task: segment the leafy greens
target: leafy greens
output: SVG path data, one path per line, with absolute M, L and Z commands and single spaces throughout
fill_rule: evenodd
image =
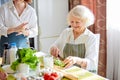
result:
M 32 48 L 24 48 L 22 49 L 18 49 L 17 53 L 18 57 L 18 59 L 12 63 L 11 68 L 14 70 L 16 70 L 18 65 L 21 63 L 24 63 L 29 65 L 31 69 L 34 69 L 32 70 L 36 69 L 37 65 L 39 61 L 39 59 L 37 58 L 38 57 L 33 54 L 37 51 L 35 50 L 30 49 Z

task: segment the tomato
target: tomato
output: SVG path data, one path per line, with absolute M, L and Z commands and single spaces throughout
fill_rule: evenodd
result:
M 53 76 L 51 76 L 46 80 L 55 80 L 57 79 Z
M 51 76 L 55 76 L 53 77 L 58 78 L 58 76 L 57 72 L 55 72 L 51 73 Z
M 44 73 L 43 78 L 45 79 L 43 80 L 48 80 L 48 79 L 50 76 L 50 74 L 48 73 Z
M 52 74 L 46 73 L 45 72 L 43 76 L 44 80 L 57 80 L 58 78 L 58 74 L 55 72 L 50 73 Z

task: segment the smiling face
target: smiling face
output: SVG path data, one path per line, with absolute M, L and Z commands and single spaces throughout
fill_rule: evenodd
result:
M 85 6 L 81 5 L 79 5 L 75 6 L 73 9 L 72 8 L 68 14 L 67 19 L 69 27 L 70 25 L 74 30 L 75 31 L 79 31 L 80 33 L 81 29 L 83 32 L 85 29 L 86 28 L 93 24 L 94 24 L 94 14 L 89 10 L 90 9 Z
M 83 20 L 75 16 L 70 16 L 69 21 L 71 22 L 69 22 L 71 26 L 71 29 L 72 27 L 74 31 L 77 32 L 81 31 L 82 28 L 82 30 L 86 28 L 84 25 L 85 21 L 86 20 Z

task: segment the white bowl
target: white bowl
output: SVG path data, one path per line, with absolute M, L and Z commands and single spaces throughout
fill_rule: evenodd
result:
M 11 73 L 15 73 L 15 71 L 10 68 L 10 65 L 4 65 L 2 68 L 6 71 L 4 72 Z

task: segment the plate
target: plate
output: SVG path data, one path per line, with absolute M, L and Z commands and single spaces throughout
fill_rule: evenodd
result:
M 4 72 L 11 73 L 15 73 L 15 71 L 10 68 L 10 65 L 4 65 L 2 68 L 6 71 Z

